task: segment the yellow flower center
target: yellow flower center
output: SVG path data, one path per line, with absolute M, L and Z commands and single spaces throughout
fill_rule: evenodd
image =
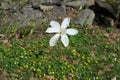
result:
M 60 32 L 61 36 L 63 34 L 65 34 L 65 29 L 61 29 Z

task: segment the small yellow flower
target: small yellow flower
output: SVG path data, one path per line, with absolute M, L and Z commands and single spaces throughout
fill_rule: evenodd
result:
M 41 71 L 39 67 L 36 71 L 40 72 Z
M 36 68 L 34 68 L 33 71 L 36 71 Z
M 76 56 L 77 53 L 75 52 L 71 53 L 74 55 L 72 56 Z
M 51 68 L 50 64 L 48 67 L 49 68 Z
M 39 77 L 42 77 L 40 74 Z
M 109 46 L 107 45 L 105 45 L 105 48 L 109 48 Z
M 43 75 L 46 76 L 46 74 Z
M 65 62 L 65 66 L 66 65 L 69 63 Z
M 42 47 L 45 45 L 43 44 L 39 45 Z
M 97 77 L 96 77 L 96 80 L 100 79 Z
M 88 63 L 90 63 L 90 59 L 88 59 Z
M 116 62 L 120 62 L 120 58 L 119 60 Z
M 71 74 L 72 73 L 75 71 L 71 70 Z
M 20 59 L 16 57 L 15 59 L 18 61 Z
M 78 57 L 80 57 L 80 54 L 77 54 Z
M 92 80 L 89 78 L 85 79 L 88 80 Z
M 89 64 L 86 62 L 83 63 L 87 66 Z
M 20 72 L 20 70 L 16 70 L 19 72 Z
M 63 80 L 66 80 L 66 78 L 67 77 L 63 76 Z
M 27 69 L 28 68 L 28 64 L 27 64 L 23 67 Z
M 20 69 L 22 69 L 24 68 L 20 66 Z
M 41 65 L 41 62 L 38 64 Z
M 82 58 L 83 60 L 85 57 L 85 55 L 83 55 Z
M 84 65 L 83 68 L 86 68 Z
M 55 72 L 50 72 L 50 75 L 54 75 Z

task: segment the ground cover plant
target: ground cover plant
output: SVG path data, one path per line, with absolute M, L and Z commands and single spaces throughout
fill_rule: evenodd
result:
M 0 74 L 1 74 L 0 78 L 4 79 L 17 80 L 36 80 L 34 79 L 43 80 L 108 80 L 115 79 L 119 80 L 120 79 L 119 74 L 120 76 L 120 43 L 119 39 L 120 35 L 116 35 L 120 33 L 116 33 L 114 28 L 103 28 L 99 26 L 94 25 L 92 26 L 85 26 L 87 27 L 81 29 L 78 25 L 70 24 L 71 29 L 72 28 L 77 28 L 79 31 L 77 35 L 73 36 L 69 36 L 70 44 L 66 47 L 64 47 L 62 43 L 58 41 L 56 46 L 53 47 L 49 46 L 49 39 L 54 35 L 50 34 L 46 34 L 45 31 L 50 26 L 47 22 L 40 25 L 43 26 L 41 30 L 39 27 L 31 26 L 33 27 L 19 29 L 17 26 L 19 26 L 14 24 L 6 29 L 0 31 L 5 34 L 0 35 L 1 42 L 0 43 Z

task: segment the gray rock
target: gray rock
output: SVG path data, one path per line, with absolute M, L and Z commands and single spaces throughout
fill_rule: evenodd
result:
M 40 0 L 40 3 L 45 4 L 59 4 L 63 1 L 61 0 Z
M 66 7 L 67 6 L 76 7 L 80 6 L 83 7 L 85 6 L 88 7 L 92 5 L 94 5 L 95 1 L 93 0 L 74 0 L 76 1 L 65 2 Z
M 107 26 L 115 26 L 113 25 L 115 22 L 116 20 L 117 22 L 116 11 L 120 10 L 116 7 L 116 9 L 110 4 L 109 3 L 104 1 L 104 2 L 101 0 L 95 0 L 95 5 L 91 6 L 90 9 L 91 9 L 95 12 L 96 16 L 97 21 L 98 19 L 98 24 L 102 25 L 100 24 Z
M 23 0 L 23 2 L 19 3 L 19 2 L 17 3 L 16 1 L 8 0 L 2 0 L 1 2 L 0 9 L 4 9 L 7 13 L 5 17 L 6 17 L 6 21 L 5 24 L 16 22 L 19 23 L 19 26 L 23 26 L 30 25 L 30 21 L 35 21 L 36 24 L 39 25 L 43 22 L 47 22 L 46 21 L 48 22 L 52 20 L 57 20 L 66 16 L 67 13 L 65 12 L 64 8 L 60 7 L 62 6 L 56 6 L 59 5 L 66 5 L 70 4 L 70 6 L 75 6 L 73 5 L 77 6 L 82 5 L 85 6 L 83 5 L 87 4 L 87 0 Z M 40 8 L 40 6 L 41 4 L 46 6 L 48 5 L 52 5 L 53 7 L 53 9 L 49 11 L 46 11 L 42 12 Z M 8 15 L 11 14 L 11 17 Z M 15 10 L 14 12 L 11 10 Z M 76 4 L 77 1 L 77 5 Z M 1 18 L 0 20 L 2 20 Z M 71 2 L 73 3 L 70 3 Z
M 1 3 L 0 8 L 0 9 L 5 10 L 11 10 L 9 11 L 16 10 L 17 12 L 17 10 L 22 8 L 27 2 L 29 0 L 20 1 L 22 2 L 18 1 L 20 2 L 9 0 L 4 0 L 0 2 Z
M 90 26 L 90 24 L 91 26 L 95 17 L 95 15 L 93 11 L 89 9 L 85 9 L 81 11 L 80 12 L 76 17 L 79 18 L 78 22 L 76 23 L 80 24 L 81 27 L 83 27 L 86 21 L 86 24 Z
M 116 17 L 118 17 L 119 23 L 120 21 L 120 0 L 119 0 L 117 1 L 116 2 L 117 7 L 116 5 L 117 12 Z
M 31 0 L 32 5 L 35 7 L 39 6 L 40 4 L 51 5 L 55 4 L 60 5 L 61 5 L 62 1 L 63 0 Z
M 84 2 L 86 1 L 80 0 L 82 1 L 78 1 L 66 2 L 65 5 L 68 6 L 75 7 L 82 6 L 82 7 L 86 4 Z
M 28 8 L 30 7 L 27 8 L 26 6 L 25 9 L 24 7 L 22 11 L 25 16 L 31 20 L 32 20 L 36 19 L 34 17 L 33 11 L 33 8 Z
M 43 17 L 43 13 L 42 12 L 38 10 L 34 10 L 33 12 L 34 16 L 35 19 L 39 19 Z
M 10 9 L 10 7 L 9 2 L 1 2 L 0 9 Z
M 113 13 L 114 11 L 113 7 L 108 3 L 107 2 L 103 2 L 100 0 L 95 0 L 95 3 L 98 5 L 100 5 L 98 6 L 106 9 L 110 12 Z
M 48 18 L 48 21 L 55 20 L 59 19 L 61 17 L 65 17 L 66 15 L 66 13 L 62 7 L 54 6 L 54 7 L 51 11 L 46 13 L 46 17 Z
M 35 21 L 35 22 L 40 19 L 42 18 L 43 14 L 42 12 L 38 10 L 33 10 L 35 9 L 27 7 L 23 9 L 21 14 L 21 12 L 17 13 L 20 14 L 18 16 L 18 20 L 21 26 L 22 24 L 22 26 L 25 25 L 30 25 L 29 21 L 30 22 L 31 21 Z

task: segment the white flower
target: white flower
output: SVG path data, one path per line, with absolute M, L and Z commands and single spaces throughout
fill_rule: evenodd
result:
M 70 35 L 76 35 L 78 32 L 78 30 L 74 29 L 65 29 L 69 26 L 70 22 L 70 18 L 65 18 L 62 23 L 60 27 L 60 24 L 59 23 L 55 21 L 51 21 L 50 23 L 51 27 L 46 30 L 47 33 L 56 33 L 50 40 L 49 44 L 51 45 L 49 46 L 55 46 L 59 38 L 60 36 L 61 38 L 61 40 L 64 46 L 67 47 L 69 44 L 69 39 L 67 35 L 67 34 Z

